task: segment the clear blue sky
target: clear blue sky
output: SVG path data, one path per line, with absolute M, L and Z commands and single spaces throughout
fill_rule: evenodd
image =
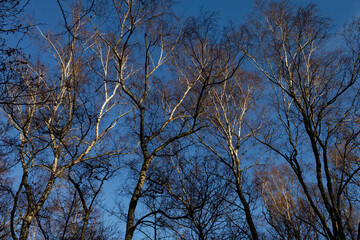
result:
M 253 5 L 253 0 L 186 0 L 178 0 L 179 5 L 180 9 L 183 9 L 192 13 L 196 13 L 200 6 L 204 6 L 212 10 L 219 11 L 223 19 L 229 18 L 234 21 L 241 21 L 245 19 L 247 15 L 251 13 L 251 9 Z M 321 12 L 324 16 L 330 17 L 335 20 L 336 23 L 342 24 L 346 22 L 349 17 L 353 17 L 360 16 L 360 0 L 293 0 L 292 2 L 301 4 L 306 3 L 313 3 L 318 5 Z
M 177 0 L 176 10 L 181 14 L 184 14 L 185 16 L 196 15 L 201 6 L 211 11 L 218 11 L 222 22 L 226 22 L 228 19 L 239 23 L 246 19 L 246 16 L 251 13 L 251 9 L 253 5 L 253 0 Z M 309 3 L 311 2 L 317 4 L 322 14 L 333 19 L 336 26 L 340 26 L 353 17 L 360 17 L 360 0 L 293 0 L 294 3 Z M 62 17 L 56 0 L 30 0 L 27 10 L 32 17 L 43 23 L 54 23 L 62 21 Z M 64 6 L 72 0 L 62 0 Z

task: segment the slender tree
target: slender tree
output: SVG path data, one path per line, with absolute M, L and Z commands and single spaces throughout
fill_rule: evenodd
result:
M 358 81 L 359 67 L 359 49 L 355 47 L 350 48 L 349 52 L 333 51 L 334 47 L 330 47 L 330 39 L 328 19 L 319 17 L 315 5 L 309 5 L 302 7 L 295 7 L 287 1 L 265 3 L 258 1 L 257 13 L 261 18 L 252 18 L 245 32 L 249 33 L 247 45 L 242 49 L 252 63 L 266 76 L 274 90 L 274 99 L 279 125 L 278 129 L 285 138 L 281 137 L 271 142 L 269 136 L 258 139 L 273 150 L 286 160 L 294 172 L 311 209 L 321 224 L 321 228 L 317 229 L 318 233 L 329 239 L 345 239 L 350 236 L 354 236 L 353 228 L 350 224 L 355 213 L 354 202 L 351 202 L 352 208 L 349 212 L 349 201 L 344 198 L 344 192 L 348 185 L 357 174 L 357 168 L 352 170 L 352 174 L 338 182 L 334 178 L 334 166 L 331 159 L 330 152 L 334 143 L 339 141 L 339 131 L 344 128 L 350 128 L 357 132 L 356 128 L 353 124 L 356 116 L 356 86 Z M 352 42 L 354 47 L 359 45 Z
M 241 213 L 246 215 L 247 228 L 251 231 L 247 235 L 252 239 L 259 239 L 258 231 L 255 225 L 253 206 L 250 205 L 254 200 L 255 194 L 248 192 L 253 190 L 250 184 L 245 184 L 245 179 L 251 179 L 251 177 L 246 177 L 246 174 L 251 175 L 253 168 L 261 161 L 261 156 L 255 156 L 249 153 L 255 150 L 251 149 L 256 145 L 253 136 L 259 126 L 249 126 L 253 124 L 247 115 L 252 111 L 260 88 L 258 86 L 260 79 L 255 75 L 237 70 L 233 77 L 217 87 L 212 88 L 209 94 L 209 102 L 207 108 L 207 119 L 210 123 L 205 134 L 199 135 L 199 139 L 209 152 L 215 155 L 218 160 L 231 172 L 231 177 L 225 174 L 221 177 L 227 179 L 236 193 L 241 203 L 242 209 Z
M 52 191 L 57 188 L 58 183 L 67 170 L 80 163 L 105 156 L 110 156 L 120 153 L 117 148 L 105 148 L 100 145 L 109 131 L 114 128 L 123 114 L 118 107 L 118 90 L 121 85 L 107 82 L 107 76 L 106 66 L 102 68 L 103 78 L 98 78 L 88 66 L 94 63 L 92 55 L 98 53 L 96 40 L 86 30 L 84 26 L 85 22 L 78 19 L 82 9 L 75 7 L 73 13 L 74 19 L 73 38 L 68 42 L 60 37 L 48 33 L 44 34 L 38 27 L 40 37 L 44 42 L 45 50 L 50 52 L 53 56 L 56 64 L 54 69 L 48 68 L 38 61 L 33 62 L 29 59 L 16 58 L 10 66 L 16 77 L 5 84 L 8 102 L 2 105 L 2 115 L 12 124 L 11 139 L 2 138 L 2 142 L 8 147 L 17 149 L 11 164 L 16 164 L 22 169 L 18 176 L 21 180 L 12 193 L 13 199 L 10 217 L 10 226 L 12 238 L 26 239 L 29 235 L 30 227 L 42 209 Z M 108 116 L 112 111 L 118 113 L 113 117 L 107 117 L 107 121 L 103 121 L 104 115 Z M 94 76 L 93 81 L 89 76 Z M 104 59 L 98 58 L 99 62 Z

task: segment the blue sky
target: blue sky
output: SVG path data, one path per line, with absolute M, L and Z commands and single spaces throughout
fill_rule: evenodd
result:
M 177 0 L 176 9 L 180 14 L 184 14 L 185 16 L 192 15 L 196 15 L 200 8 L 203 7 L 211 11 L 216 11 L 219 13 L 221 22 L 226 22 L 228 19 L 238 23 L 245 21 L 247 15 L 251 13 L 251 9 L 253 5 L 253 0 Z M 360 17 L 360 0 L 313 0 L 315 1 L 307 0 L 293 0 L 294 3 L 309 3 L 311 2 L 317 4 L 322 14 L 333 19 L 335 26 L 339 27 L 349 20 L 353 17 Z M 56 0 L 30 0 L 27 10 L 30 15 L 42 23 L 50 23 L 52 24 L 61 23 L 62 19 L 61 13 Z M 62 0 L 64 6 L 72 0 Z
M 221 17 L 222 21 L 229 19 L 236 22 L 243 22 L 250 13 L 251 15 L 251 10 L 254 5 L 252 0 L 178 0 L 178 3 L 180 11 L 188 12 L 188 14 L 195 14 L 201 6 L 205 6 L 207 8 L 211 10 L 218 11 Z M 339 27 L 354 17 L 360 17 L 360 0 L 292 0 L 296 4 L 313 3 L 319 6 L 321 14 L 332 19 L 335 26 Z

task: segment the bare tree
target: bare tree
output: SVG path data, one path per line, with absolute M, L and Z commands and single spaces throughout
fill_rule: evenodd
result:
M 206 116 L 209 126 L 204 134 L 198 135 L 199 139 L 206 148 L 209 151 L 227 168 L 231 175 L 224 174 L 220 177 L 227 180 L 237 195 L 242 205 L 241 210 L 238 214 L 245 214 L 247 225 L 245 232 L 249 229 L 248 237 L 252 239 L 259 239 L 258 231 L 254 220 L 252 203 L 256 194 L 252 190 L 251 184 L 244 183 L 249 180 L 254 168 L 261 160 L 261 156 L 255 156 L 250 154 L 256 144 L 255 140 L 252 136 L 256 133 L 256 128 L 251 121 L 248 116 L 250 114 L 255 115 L 254 109 L 260 88 L 258 87 L 260 80 L 256 75 L 238 70 L 234 73 L 233 77 L 217 87 L 212 88 L 209 92 L 209 101 L 206 108 L 207 116 Z
M 315 6 L 295 7 L 287 1 L 265 3 L 257 1 L 257 13 L 260 18 L 252 18 L 244 32 L 248 33 L 249 38 L 243 49 L 249 59 L 269 80 L 274 90 L 274 101 L 279 123 L 278 134 L 284 136 L 272 141 L 270 135 L 258 139 L 286 160 L 294 172 L 311 209 L 315 214 L 322 227 L 317 231 L 325 237 L 331 239 L 344 239 L 357 234 L 348 231 L 353 228 L 349 225 L 355 214 L 355 202 L 351 203 L 352 207 L 350 212 L 348 206 L 348 200 L 344 200 L 344 192 L 348 185 L 356 175 L 358 169 L 353 169 L 351 174 L 343 178 L 341 183 L 336 181 L 333 176 L 334 170 L 330 154 L 330 149 L 339 139 L 338 132 L 343 128 L 350 128 L 357 132 L 356 127 L 351 123 L 355 120 L 356 104 L 355 100 L 357 92 L 354 87 L 357 83 L 359 70 L 359 51 L 357 47 L 350 49 L 350 54 L 342 53 L 338 51 L 329 51 L 331 40 L 328 29 L 329 25 L 327 19 L 319 17 Z
M 102 50 L 93 35 L 89 34 L 84 25 L 85 21 L 77 21 L 82 8 L 75 7 L 73 12 L 74 26 L 73 31 L 74 37 L 68 42 L 59 35 L 45 34 L 39 29 L 40 39 L 44 40 L 44 50 L 51 53 L 56 64 L 54 68 L 44 66 L 38 61 L 33 63 L 28 59 L 20 58 L 15 60 L 11 66 L 16 78 L 6 84 L 7 96 L 8 101 L 2 105 L 2 113 L 12 125 L 13 140 L 2 139 L 3 143 L 10 145 L 17 151 L 13 164 L 18 164 L 21 169 L 19 176 L 21 180 L 17 187 L 13 191 L 13 200 L 10 221 L 11 234 L 13 239 L 17 239 L 17 231 L 20 239 L 26 239 L 29 234 L 30 227 L 36 217 L 41 211 L 51 192 L 57 189 L 57 180 L 65 175 L 67 170 L 80 163 L 99 158 L 119 154 L 119 148 L 101 147 L 102 142 L 110 130 L 114 128 L 121 117 L 125 114 L 124 109 L 117 108 L 119 101 L 118 95 L 120 84 L 108 81 L 107 65 L 100 65 L 110 59 L 109 55 L 102 55 Z M 98 65 L 102 74 L 99 78 L 89 66 L 96 65 L 94 59 L 98 60 Z M 100 54 L 99 58 L 93 57 Z M 103 120 L 106 115 L 107 121 Z
M 209 89 L 216 85 L 223 83 L 233 75 L 238 66 L 241 59 L 238 58 L 237 51 L 232 52 L 232 48 L 227 49 L 230 45 L 226 37 L 222 38 L 215 35 L 215 29 L 212 25 L 213 15 L 207 16 L 205 15 L 198 18 L 192 18 L 188 19 L 185 25 L 181 39 L 175 48 L 170 63 L 170 69 L 174 74 L 174 79 L 170 82 L 166 88 L 161 87 L 161 91 L 165 95 L 151 96 L 154 99 L 159 99 L 162 108 L 156 110 L 167 116 L 162 123 L 154 120 L 152 115 L 150 121 L 157 122 L 158 126 L 154 125 L 155 130 L 148 129 L 152 132 L 143 142 L 147 144 L 153 144 L 146 139 L 153 139 L 162 144 L 151 153 L 148 157 L 152 158 L 160 154 L 167 154 L 165 147 L 178 143 L 179 139 L 194 133 L 204 125 L 203 121 L 200 121 L 204 114 L 205 106 Z M 204 231 L 202 224 L 195 223 L 200 238 L 204 238 Z M 196 218 L 192 209 L 187 207 L 191 216 L 193 222 L 197 222 Z M 215 220 L 216 216 L 214 215 L 209 221 Z M 144 121 L 145 126 L 151 126 Z M 184 200 L 184 205 L 193 203 L 188 203 Z M 158 135 L 161 138 L 153 138 Z M 205 191 L 204 194 L 212 194 Z M 171 135 L 168 131 L 174 132 Z
M 104 184 L 114 173 L 117 169 L 112 167 L 106 159 L 97 159 L 88 162 L 84 162 L 82 167 L 75 166 L 80 169 L 69 171 L 68 178 L 76 190 L 81 202 L 81 204 L 83 211 L 82 224 L 80 233 L 80 239 L 82 240 L 86 238 L 99 238 L 91 231 L 87 231 L 87 227 L 91 219 L 90 214 L 95 211 L 92 209 L 96 208 L 96 201 Z M 97 226 L 93 226 L 92 228 L 97 228 Z
M 319 239 L 320 235 L 317 229 L 320 227 L 317 221 L 316 215 L 309 207 L 308 203 L 298 182 L 294 173 L 285 165 L 283 166 L 278 166 L 257 172 L 257 178 L 264 202 L 264 213 L 266 221 L 273 229 L 268 229 L 269 233 L 276 239 Z
M 98 203 L 101 189 L 105 182 L 113 173 L 112 169 L 105 164 L 99 164 L 98 159 L 78 164 L 69 170 L 66 177 L 59 181 L 56 192 L 50 195 L 48 200 L 39 214 L 36 218 L 36 224 L 34 224 L 33 229 L 38 232 L 37 236 L 46 239 L 111 239 L 112 231 L 102 221 L 103 217 L 100 211 L 100 207 Z
M 203 109 L 201 105 L 206 88 L 211 85 L 211 78 L 215 71 L 217 55 L 211 58 L 212 46 L 209 45 L 209 50 L 203 51 L 202 47 L 209 43 L 205 35 L 197 38 L 196 42 L 190 42 L 191 46 L 196 48 L 196 52 L 190 47 L 186 47 L 187 41 L 192 41 L 191 37 L 196 36 L 196 30 L 193 25 L 185 31 L 182 38 L 180 27 L 170 26 L 174 23 L 170 16 L 168 2 L 156 1 L 113 1 L 113 8 L 118 18 L 117 32 L 110 35 L 101 33 L 99 28 L 94 25 L 98 32 L 98 36 L 111 48 L 118 61 L 116 65 L 118 72 L 117 80 L 121 85 L 123 91 L 127 96 L 130 102 L 136 109 L 134 116 L 130 123 L 133 129 L 133 138 L 139 147 L 138 153 L 141 164 L 134 190 L 133 190 L 127 214 L 126 227 L 126 239 L 132 239 L 137 225 L 135 221 L 135 211 L 145 183 L 147 172 L 154 158 L 168 146 L 176 141 L 197 131 L 200 127 L 196 122 Z M 166 80 L 159 72 L 161 66 L 163 71 L 169 73 Z M 164 68 L 169 61 L 173 67 Z M 186 61 L 184 65 L 180 65 L 179 59 Z M 191 57 L 199 63 L 190 63 Z M 202 44 L 199 49 L 195 44 Z M 197 57 L 198 53 L 203 54 Z M 190 53 L 190 57 L 185 54 Z
M 149 170 L 148 179 L 143 195 L 143 200 L 148 208 L 158 216 L 157 225 L 157 236 L 159 237 L 167 231 L 172 233 L 173 238 L 188 239 L 207 239 L 223 237 L 227 234 L 227 217 L 226 212 L 230 211 L 229 202 L 234 198 L 227 181 L 219 179 L 218 175 L 221 171 L 216 161 L 208 156 L 202 156 L 201 151 L 196 151 L 197 146 L 191 146 L 192 151 L 185 151 L 179 152 L 173 156 L 169 155 L 160 159 L 153 164 Z

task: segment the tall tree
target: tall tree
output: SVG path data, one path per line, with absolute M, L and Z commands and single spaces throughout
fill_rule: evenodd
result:
M 231 172 L 230 176 L 224 173 L 221 177 L 227 179 L 236 193 L 241 204 L 242 211 L 238 214 L 245 214 L 246 218 L 247 226 L 244 232 L 252 239 L 259 239 L 259 234 L 255 224 L 253 207 L 251 203 L 255 201 L 255 193 L 251 193 L 253 187 L 245 182 L 251 183 L 251 175 L 254 175 L 253 169 L 261 161 L 261 156 L 252 154 L 254 146 L 257 144 L 252 136 L 256 133 L 259 126 L 255 126 L 251 119 L 255 114 L 254 109 L 260 110 L 259 106 L 254 108 L 259 94 L 259 89 L 260 80 L 256 75 L 238 70 L 234 73 L 233 77 L 217 87 L 212 88 L 209 92 L 209 101 L 207 107 L 207 119 L 209 126 L 205 134 L 199 135 L 199 139 L 210 152 Z M 248 116 L 252 113 L 253 116 Z M 250 230 L 249 234 L 247 229 Z
M 169 54 L 169 61 L 165 63 L 169 70 L 169 80 L 161 80 L 166 82 L 166 86 L 159 82 L 151 81 L 150 90 L 143 88 L 142 98 L 135 99 L 135 94 L 131 93 L 131 98 L 137 105 L 139 112 L 138 120 L 134 119 L 139 125 L 137 135 L 140 136 L 139 143 L 144 158 L 142 167 L 139 173 L 140 177 L 136 190 L 133 195 L 134 202 L 141 194 L 141 190 L 145 183 L 145 177 L 152 161 L 157 155 L 169 154 L 171 155 L 175 153 L 168 153 L 167 147 L 179 144 L 179 140 L 196 132 L 204 126 L 202 119 L 206 108 L 207 96 L 209 89 L 228 80 L 234 73 L 238 67 L 241 59 L 238 58 L 237 51 L 232 52 L 233 48 L 226 49 L 230 46 L 228 39 L 216 36 L 213 24 L 213 15 L 205 15 L 198 18 L 191 18 L 186 21 L 183 31 L 178 37 L 172 50 Z M 149 78 L 145 75 L 142 86 L 146 87 Z M 154 104 L 157 106 L 154 110 Z
M 20 181 L 12 192 L 13 198 L 10 219 L 11 234 L 13 239 L 24 239 L 28 237 L 31 225 L 36 217 L 41 211 L 50 194 L 56 187 L 67 170 L 82 162 L 107 156 L 111 156 L 120 153 L 118 148 L 101 147 L 102 142 L 110 130 L 114 128 L 121 117 L 124 113 L 122 108 L 117 108 L 119 101 L 118 95 L 120 84 L 108 82 L 106 66 L 100 65 L 110 59 L 94 58 L 98 53 L 101 57 L 102 51 L 93 35 L 89 34 L 84 25 L 86 21 L 80 21 L 81 8 L 74 7 L 73 14 L 74 26 L 73 31 L 74 37 L 68 42 L 59 35 L 45 34 L 38 28 L 40 40 L 44 43 L 45 50 L 50 52 L 54 58 L 54 66 L 45 66 L 38 61 L 33 62 L 20 56 L 14 60 L 10 66 L 15 77 L 5 84 L 7 102 L 1 106 L 2 114 L 11 125 L 12 129 L 9 134 L 10 139 L 3 136 L 3 147 L 16 149 L 9 164 L 16 164 L 22 170 L 18 173 Z M 92 69 L 94 65 L 101 67 L 102 76 L 98 78 Z M 107 121 L 103 120 L 106 115 Z
M 279 136 L 285 136 L 271 142 L 269 136 L 259 139 L 288 162 L 297 177 L 310 207 L 321 224 L 321 228 L 317 229 L 318 233 L 329 239 L 344 239 L 354 235 L 354 229 L 351 225 L 353 217 L 356 213 L 355 202 L 351 202 L 351 211 L 349 211 L 349 199 L 344 198 L 344 194 L 349 182 L 357 175 L 357 168 L 351 170 L 351 174 L 342 178 L 340 182 L 334 179 L 334 165 L 331 158 L 330 151 L 339 139 L 339 131 L 344 128 L 352 129 L 353 133 L 350 138 L 357 138 L 357 127 L 353 124 L 356 120 L 357 103 L 356 101 L 359 72 L 359 59 L 358 38 L 352 39 L 351 47 L 348 52 L 333 51 L 328 20 L 319 16 L 316 8 L 313 4 L 302 7 L 295 7 L 287 1 L 275 2 L 267 2 L 257 1 L 257 18 L 251 18 L 248 27 L 245 31 L 249 36 L 247 43 L 243 49 L 250 61 L 266 76 L 274 90 L 273 94 L 277 115 Z

